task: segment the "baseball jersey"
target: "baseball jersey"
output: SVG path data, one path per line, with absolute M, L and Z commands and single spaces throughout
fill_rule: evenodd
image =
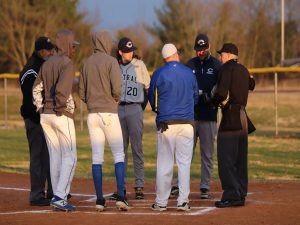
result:
M 127 102 L 142 103 L 144 100 L 144 93 L 143 89 L 148 89 L 150 84 L 150 77 L 147 69 L 143 61 L 142 61 L 138 59 L 134 58 L 131 62 L 126 65 L 120 64 L 121 73 L 122 85 L 122 92 L 121 101 L 123 102 Z

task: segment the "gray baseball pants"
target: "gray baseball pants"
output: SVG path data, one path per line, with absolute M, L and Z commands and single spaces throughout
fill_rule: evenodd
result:
M 200 141 L 201 164 L 201 175 L 200 188 L 210 189 L 210 182 L 213 170 L 213 165 L 214 147 L 214 143 L 217 130 L 217 123 L 214 121 L 195 121 L 195 147 L 196 145 L 198 137 Z
M 124 147 L 125 159 L 125 178 L 127 174 L 128 160 L 128 152 L 129 140 L 131 144 L 133 161 L 135 181 L 135 187 L 144 187 L 144 168 L 143 151 L 142 146 L 143 124 L 143 112 L 141 104 L 132 103 L 134 104 L 119 105 L 118 112 L 121 126 L 122 130 Z

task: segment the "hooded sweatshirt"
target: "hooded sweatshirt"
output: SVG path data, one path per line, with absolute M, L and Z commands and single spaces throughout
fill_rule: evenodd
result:
M 75 105 L 74 101 L 72 97 L 72 89 L 73 81 L 75 73 L 73 62 L 70 58 L 69 47 L 75 42 L 73 32 L 65 29 L 58 32 L 56 36 L 56 43 L 58 50 L 57 54 L 50 57 L 42 66 L 40 70 L 37 78 L 33 86 L 33 94 L 34 104 L 37 108 L 40 113 L 51 114 L 55 114 L 59 116 L 64 115 L 72 118 L 74 113 Z
M 116 59 L 110 55 L 112 51 L 113 43 L 112 38 L 109 32 L 103 31 L 94 34 L 92 38 L 93 48 L 94 46 L 94 52 L 86 61 L 83 65 L 81 71 L 79 90 L 79 94 L 82 101 L 86 103 L 89 113 L 117 113 L 118 103 L 120 99 L 121 93 L 121 76 L 119 67 L 118 63 Z

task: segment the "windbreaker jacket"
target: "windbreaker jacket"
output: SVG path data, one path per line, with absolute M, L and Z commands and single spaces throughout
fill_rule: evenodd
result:
M 62 36 L 56 38 L 56 44 L 58 48 L 58 53 L 50 57 L 42 66 L 40 70 L 37 78 L 33 86 L 33 94 L 34 104 L 37 108 L 40 113 L 51 114 L 55 114 L 59 116 L 63 114 L 71 118 L 73 118 L 75 108 L 75 104 L 72 95 L 72 89 L 75 72 L 73 62 L 69 57 L 69 46 L 74 42 L 74 37 L 69 35 Z
M 89 113 L 95 113 L 99 112 L 106 113 L 117 113 L 118 102 L 120 101 L 121 93 L 121 75 L 119 66 L 117 61 L 115 57 L 110 56 L 112 50 L 113 44 L 111 35 L 106 31 L 104 32 L 100 32 L 93 35 L 92 40 L 94 48 L 94 52 L 86 61 L 83 65 L 81 71 L 79 90 L 79 94 L 82 101 L 86 103 Z
M 210 55 L 205 59 L 201 61 L 199 57 L 195 57 L 188 61 L 187 66 L 192 69 L 196 77 L 198 83 L 199 91 L 200 97 L 199 95 L 199 100 L 195 108 L 195 120 L 212 121 L 217 121 L 217 108 L 211 106 L 211 104 L 205 102 L 202 97 L 204 93 L 211 97 L 211 92 L 213 88 L 216 84 L 218 79 L 218 73 L 221 66 L 221 62 L 212 56 Z
M 36 106 L 33 104 L 32 99 L 32 88 L 38 74 L 41 66 L 44 62 L 44 59 L 40 58 L 37 54 L 38 53 L 34 52 L 27 62 L 20 74 L 19 77 L 19 81 L 23 96 L 22 104 L 20 110 L 21 114 L 24 119 L 30 119 L 35 122 L 38 123 L 40 122 L 40 116 L 36 109 Z
M 167 63 L 163 66 L 155 71 L 151 79 L 149 91 L 149 101 L 153 111 L 157 113 L 156 121 L 158 126 L 161 121 L 180 120 L 194 120 L 194 106 L 198 101 L 198 87 L 196 79 L 191 69 L 187 67 L 179 62 L 175 61 L 172 61 Z
M 230 60 L 222 65 L 220 69 L 219 74 L 216 91 L 214 96 L 212 102 L 217 106 L 226 99 L 226 104 L 222 108 L 222 119 L 220 124 L 219 131 L 237 130 L 241 130 L 242 126 L 240 118 L 240 109 L 245 110 L 247 103 L 249 90 L 254 90 L 255 86 L 255 81 L 250 75 L 246 67 L 245 67 L 236 60 Z M 253 126 L 253 125 L 248 117 L 248 129 L 250 125 Z

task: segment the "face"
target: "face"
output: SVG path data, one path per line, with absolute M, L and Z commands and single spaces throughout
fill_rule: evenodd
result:
M 196 51 L 196 55 L 202 60 L 206 58 L 209 52 L 209 49 L 204 49 L 206 50 L 198 50 Z
M 51 56 L 53 55 L 54 51 L 54 49 L 49 50 L 45 49 L 43 49 L 39 51 L 39 53 L 40 57 L 44 59 L 45 60 L 46 60 Z
M 226 63 L 229 59 L 229 54 L 224 52 L 223 52 L 219 55 L 219 58 L 222 64 Z
M 75 57 L 77 49 L 77 46 L 73 44 L 69 47 L 69 57 L 72 59 Z
M 122 59 L 122 63 L 126 64 L 127 63 L 131 62 L 131 61 L 133 57 L 133 51 L 131 52 L 126 53 L 121 51 L 122 50 L 119 50 L 119 54 L 120 54 Z

